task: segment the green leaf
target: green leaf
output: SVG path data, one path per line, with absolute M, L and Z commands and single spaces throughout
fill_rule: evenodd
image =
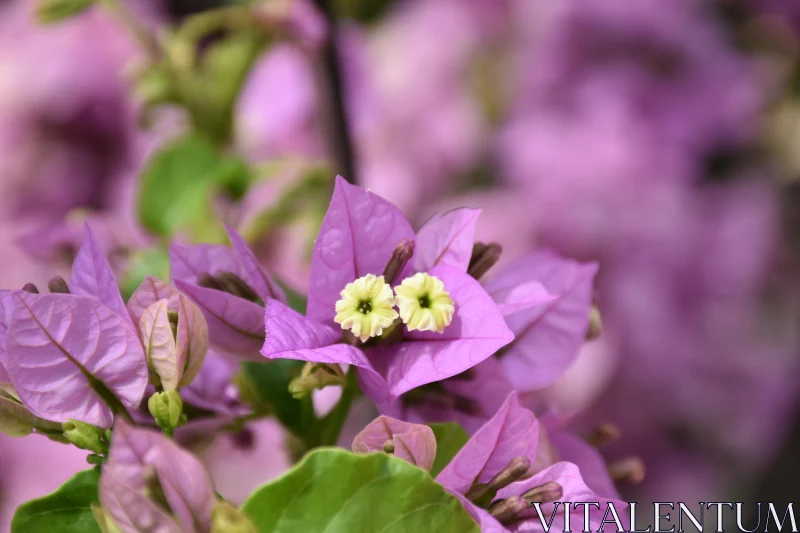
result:
M 51 23 L 61 21 L 81 13 L 93 4 L 95 0 L 39 0 L 36 10 L 36 14 L 39 21 L 45 23 Z
M 222 231 L 221 225 L 215 219 L 212 203 L 213 196 L 223 191 L 240 196 L 249 180 L 247 166 L 238 158 L 225 157 L 211 142 L 202 137 L 191 135 L 180 139 L 167 146 L 152 158 L 142 175 L 139 196 L 139 214 L 142 224 L 150 231 L 161 236 L 170 236 L 179 229 L 185 231 L 198 240 L 215 240 Z
M 375 454 L 357 455 L 342 449 L 322 448 L 311 453 L 284 476 L 254 492 L 241 508 L 255 523 L 260 533 L 284 533 L 300 531 L 324 531 L 328 533 L 398 533 L 410 531 L 436 531 L 440 533 L 478 533 L 478 527 L 457 499 L 433 480 L 427 472 L 403 460 L 388 454 Z
M 91 508 L 92 503 L 98 503 L 98 488 L 99 472 L 96 468 L 78 473 L 70 479 L 56 491 L 42 498 L 30 501 L 20 506 L 15 513 L 11 526 L 11 533 L 101 533 Z
M 311 396 L 298 400 L 293 398 L 288 389 L 290 381 L 299 375 L 305 363 L 301 361 L 285 359 L 278 359 L 263 363 L 249 362 L 242 363 L 242 371 L 239 377 L 239 387 L 244 401 L 252 406 L 257 413 L 268 413 L 274 415 L 284 426 L 306 442 L 316 429 L 316 421 Z
M 433 430 L 437 444 L 437 451 L 434 463 L 431 469 L 431 474 L 434 478 L 445 468 L 466 443 L 469 439 L 468 435 L 458 423 L 452 422 L 446 423 L 431 423 L 427 425 Z
M 131 255 L 128 267 L 120 286 L 123 298 L 127 301 L 144 280 L 148 276 L 154 276 L 163 280 L 169 279 L 169 257 L 167 251 L 160 248 L 138 250 Z

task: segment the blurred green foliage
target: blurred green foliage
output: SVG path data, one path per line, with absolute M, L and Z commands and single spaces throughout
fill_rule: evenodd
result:
M 144 227 L 155 235 L 167 237 L 180 231 L 198 240 L 216 240 L 222 231 L 220 223 L 214 215 L 212 199 L 214 194 L 225 193 L 233 197 L 241 197 L 250 179 L 249 168 L 240 158 L 223 155 L 213 143 L 198 135 L 188 135 L 168 145 L 153 157 L 142 174 L 139 195 L 139 217 Z

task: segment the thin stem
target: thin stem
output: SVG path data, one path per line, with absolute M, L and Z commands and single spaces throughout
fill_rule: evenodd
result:
M 345 95 L 340 55 L 338 48 L 337 27 L 334 13 L 329 0 L 314 0 L 317 6 L 325 16 L 329 27 L 329 37 L 324 44 L 321 51 L 322 67 L 321 75 L 327 114 L 326 119 L 326 132 L 334 159 L 340 172 L 346 180 L 354 184 L 358 182 L 353 145 L 345 103 Z

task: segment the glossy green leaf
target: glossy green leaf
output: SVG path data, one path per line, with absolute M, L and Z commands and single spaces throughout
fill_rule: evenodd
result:
M 431 423 L 427 425 L 433 430 L 437 444 L 437 452 L 434 463 L 431 469 L 431 476 L 436 477 L 461 449 L 469 439 L 469 437 L 465 430 L 457 423 L 452 422 L 446 423 Z
M 260 533 L 285 533 L 301 531 L 335 533 L 399 533 L 411 531 L 435 531 L 439 533 L 477 533 L 479 529 L 458 500 L 433 480 L 427 472 L 399 458 L 385 454 L 354 454 L 343 449 L 321 448 L 311 453 L 284 476 L 254 492 L 241 508 L 255 523 Z
M 30 501 L 20 506 L 15 513 L 11 526 L 11 533 L 101 533 L 90 505 L 98 503 L 98 491 L 99 469 L 93 469 L 78 473 L 70 479 L 56 491 L 42 498 Z
M 248 169 L 241 160 L 224 156 L 213 143 L 200 136 L 187 136 L 170 144 L 152 158 L 142 176 L 139 197 L 139 214 L 142 224 L 153 233 L 168 237 L 178 230 L 182 230 L 199 240 L 212 240 L 223 231 L 221 225 L 215 220 L 212 203 L 213 195 L 230 190 L 240 196 L 249 178 Z

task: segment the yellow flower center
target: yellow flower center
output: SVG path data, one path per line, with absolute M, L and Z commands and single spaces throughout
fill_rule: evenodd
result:
M 441 280 L 437 278 L 424 273 L 418 273 L 403 281 L 395 290 L 395 297 L 399 310 L 400 317 L 406 325 L 409 331 L 417 330 L 422 331 L 434 331 L 440 333 L 451 323 L 455 309 L 454 303 Z
M 349 330 L 363 342 L 372 337 L 381 335 L 383 328 L 388 328 L 399 315 L 394 308 L 394 300 L 391 287 L 385 282 L 383 276 L 378 277 L 372 274 L 368 274 L 346 285 L 340 294 L 341 298 L 336 304 L 336 314 L 334 321 L 341 325 L 342 329 Z

